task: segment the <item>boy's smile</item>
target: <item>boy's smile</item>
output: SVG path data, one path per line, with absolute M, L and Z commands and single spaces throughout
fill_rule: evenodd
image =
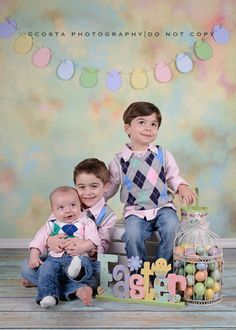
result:
M 150 143 L 151 143 L 156 139 L 158 131 L 159 124 L 157 120 L 155 112 L 151 115 L 147 116 L 137 117 L 132 120 L 130 124 L 125 124 L 125 129 L 126 133 L 130 136 L 132 150 L 137 151 L 142 151 L 146 149 Z
M 89 208 L 93 206 L 99 201 L 100 201 L 104 194 L 107 190 L 108 188 L 108 184 L 104 184 L 101 179 L 97 178 L 94 174 L 90 173 L 83 172 L 83 173 L 78 174 L 76 178 L 76 188 L 78 192 L 82 206 L 85 208 Z

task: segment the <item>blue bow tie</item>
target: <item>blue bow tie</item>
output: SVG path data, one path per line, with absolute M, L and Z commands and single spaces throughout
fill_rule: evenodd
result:
M 73 224 L 66 224 L 68 225 L 64 225 L 62 228 L 63 231 L 69 236 L 73 236 L 73 234 L 79 229 Z

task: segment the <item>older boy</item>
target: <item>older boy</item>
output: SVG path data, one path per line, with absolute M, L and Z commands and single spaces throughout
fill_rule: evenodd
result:
M 179 175 L 179 169 L 172 155 L 166 150 L 160 146 L 152 144 L 155 140 L 162 120 L 161 114 L 159 110 L 154 104 L 146 102 L 133 102 L 123 114 L 124 128 L 130 139 L 130 144 L 126 144 L 123 148 L 121 152 L 117 154 L 109 166 L 111 177 L 111 186 L 105 198 L 111 198 L 118 190 L 121 185 L 120 197 L 121 202 L 125 204 L 124 208 L 125 228 L 124 240 L 127 257 L 137 256 L 143 261 L 147 260 L 145 242 L 151 235 L 152 231 L 158 231 L 160 236 L 160 244 L 157 245 L 156 254 L 156 259 L 163 257 L 169 262 L 172 258 L 173 242 L 177 226 L 179 222 L 173 202 L 173 196 L 168 190 L 169 187 L 174 193 L 179 194 L 181 200 L 189 204 L 193 202 L 195 198 L 195 193 L 188 187 L 188 183 Z

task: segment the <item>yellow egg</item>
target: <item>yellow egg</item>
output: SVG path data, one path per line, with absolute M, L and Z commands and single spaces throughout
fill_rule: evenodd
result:
M 211 288 L 207 288 L 205 292 L 205 298 L 208 300 L 212 300 L 214 296 L 214 290 Z
M 219 282 L 215 282 L 213 287 L 213 291 L 216 293 L 220 291 L 221 289 L 221 284 Z

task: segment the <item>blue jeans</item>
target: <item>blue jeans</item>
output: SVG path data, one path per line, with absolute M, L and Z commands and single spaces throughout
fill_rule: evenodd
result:
M 74 292 L 80 287 L 87 285 L 95 289 L 97 288 L 100 282 L 100 262 L 96 261 L 91 261 L 93 269 L 93 273 L 91 277 L 89 279 L 77 282 L 77 286 L 73 292 L 72 290 L 72 294 Z M 25 258 L 21 263 L 21 274 L 23 278 L 24 278 L 35 285 L 38 286 L 38 282 L 39 272 L 41 266 L 33 269 L 29 268 L 28 262 L 28 258 Z M 71 286 L 71 282 L 70 284 L 69 281 L 65 276 L 61 282 L 61 286 L 63 286 L 63 287 L 62 291 L 61 289 L 62 297 L 66 295 L 64 295 L 64 289 L 67 293 L 68 289 L 68 286 Z M 41 256 L 40 258 L 44 263 L 47 258 L 47 256 Z M 63 297 L 67 299 L 69 297 Z
M 59 298 L 69 299 L 69 296 L 73 293 L 80 287 L 80 283 L 86 282 L 86 280 L 91 278 L 93 271 L 93 267 L 91 262 L 89 258 L 85 256 L 80 256 L 81 262 L 81 267 L 83 267 L 84 273 L 82 278 L 78 280 L 69 279 L 67 275 L 67 269 L 73 258 L 65 253 L 62 257 L 57 258 L 49 256 L 39 268 L 38 271 L 38 295 L 36 299 L 37 303 L 41 301 L 45 296 L 54 296 L 58 302 Z
M 147 221 L 146 218 L 142 219 L 134 215 L 128 216 L 125 220 L 125 232 L 122 238 L 125 242 L 125 248 L 128 259 L 129 258 L 137 256 L 143 261 L 147 261 L 147 257 L 145 243 L 146 240 L 149 239 L 154 231 L 158 231 L 160 238 L 160 242 L 157 246 L 156 251 L 156 259 L 163 258 L 167 260 L 167 262 L 172 262 L 173 252 L 173 244 L 175 235 L 179 224 L 179 220 L 177 216 L 176 211 L 169 207 L 165 207 L 158 210 L 156 217 L 152 220 Z

